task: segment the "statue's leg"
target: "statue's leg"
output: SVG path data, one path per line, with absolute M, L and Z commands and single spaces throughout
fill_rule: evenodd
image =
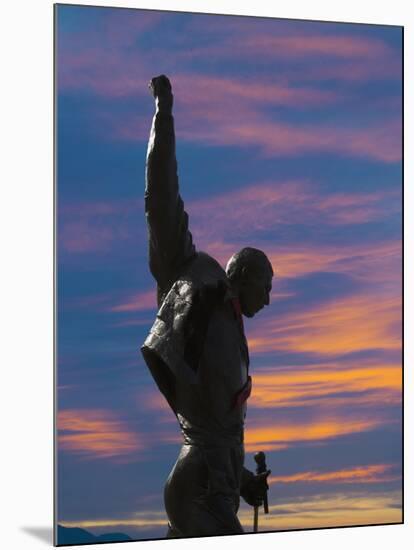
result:
M 198 449 L 190 445 L 183 445 L 176 462 L 167 479 L 164 490 L 164 499 L 165 507 L 170 526 L 173 532 L 177 532 L 184 536 L 190 536 L 189 523 L 190 517 L 193 511 L 193 507 L 194 499 L 200 491 L 200 465 L 197 456 L 199 454 Z
M 164 494 L 164 500 L 167 514 L 171 527 L 171 537 L 174 532 L 178 532 L 180 536 L 202 536 L 244 533 L 243 529 L 237 517 L 237 505 L 234 498 L 221 494 L 209 495 L 209 473 L 203 452 L 198 447 L 190 445 L 183 445 L 179 456 L 166 482 Z
M 241 534 L 245 532 L 237 516 L 235 503 L 233 499 L 226 496 L 217 494 L 204 497 L 197 502 L 194 508 L 194 512 L 192 518 L 192 534 L 196 536 L 224 535 L 229 534 Z

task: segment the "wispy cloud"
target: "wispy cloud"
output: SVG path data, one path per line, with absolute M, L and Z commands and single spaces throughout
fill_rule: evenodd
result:
M 110 307 L 109 310 L 113 312 L 135 312 L 153 310 L 157 310 L 157 303 L 155 290 L 148 290 L 150 291 L 139 292 L 127 297 L 122 303 Z
M 339 493 L 329 496 L 321 494 L 286 500 L 281 499 L 277 504 L 269 505 L 269 514 L 261 514 L 259 522 L 260 526 L 260 531 L 298 529 L 325 527 L 376 524 L 397 523 L 402 521 L 401 500 L 401 492 L 394 492 L 375 494 L 360 493 Z M 252 531 L 252 514 L 250 510 L 244 509 L 240 516 L 242 523 L 248 530 Z
M 338 24 L 330 28 L 325 24 L 314 24 L 307 22 L 237 18 L 215 16 L 213 17 L 193 17 L 189 26 L 189 31 L 179 42 L 175 53 L 181 64 L 188 62 L 194 65 L 214 60 L 215 65 L 242 60 L 247 63 L 256 63 L 259 58 L 261 65 L 270 66 L 277 64 L 278 74 L 291 77 L 295 81 L 311 80 L 316 81 L 325 78 L 351 82 L 359 81 L 368 82 L 374 79 L 387 79 L 401 77 L 401 70 L 398 64 L 398 51 L 382 39 L 366 35 L 362 26 L 359 34 L 349 34 L 345 26 Z M 195 44 L 192 38 L 194 34 L 199 38 Z M 325 63 L 319 63 L 322 58 Z
M 312 421 L 304 422 L 292 422 L 290 423 L 278 422 L 273 425 L 267 425 L 263 424 L 255 427 L 247 427 L 245 435 L 245 447 L 248 452 L 279 450 L 277 449 L 287 448 L 300 443 L 312 443 L 324 441 L 343 436 L 372 430 L 383 424 L 383 421 L 379 419 L 354 419 L 347 417 L 340 417 L 336 418 L 333 416 L 328 419 L 316 419 Z
M 249 335 L 249 347 L 256 353 L 263 353 L 278 350 L 287 350 L 299 352 L 309 352 L 321 354 L 342 354 L 358 351 L 374 349 L 401 349 L 401 331 L 395 327 L 400 327 L 401 319 L 401 298 L 384 296 L 380 301 L 376 295 L 355 295 L 348 297 L 342 298 L 329 303 L 313 307 L 308 311 L 285 315 L 280 319 L 276 317 L 256 325 Z
M 235 108 L 240 108 L 245 115 L 252 112 L 252 107 L 260 111 L 270 106 L 281 105 L 293 107 L 319 105 L 336 102 L 340 96 L 340 93 L 313 87 L 291 85 L 285 80 L 277 79 L 255 80 L 239 77 L 214 76 L 192 73 L 178 73 L 173 76 L 174 92 L 177 98 L 178 107 L 184 106 L 200 115 L 205 107 L 211 110 L 230 110 L 231 113 L 235 113 Z
M 398 237 L 401 210 L 399 172 L 401 156 L 401 51 L 398 47 L 398 29 L 377 29 L 365 34 L 365 27 L 275 20 L 197 16 L 128 10 L 61 8 L 72 12 L 58 30 L 58 81 L 61 152 L 76 156 L 87 138 L 92 154 L 77 167 L 79 177 L 86 178 L 99 147 L 108 151 L 108 165 L 117 167 L 104 176 L 104 190 L 98 180 L 85 180 L 59 195 L 58 226 L 60 268 L 71 258 L 63 304 L 71 311 L 60 319 L 59 333 L 69 345 L 78 330 L 84 331 L 76 350 L 66 349 L 69 359 L 77 357 L 75 366 L 59 358 L 64 404 L 58 419 L 58 448 L 75 468 L 80 459 L 86 472 L 100 461 L 98 475 L 107 475 L 109 495 L 112 482 L 128 484 L 128 468 L 115 480 L 110 472 L 114 463 L 148 461 L 153 474 L 163 480 L 172 466 L 164 461 L 178 451 L 183 439 L 177 422 L 142 361 L 129 348 L 138 348 L 145 324 L 150 325 L 156 309 L 155 289 L 142 274 L 147 268 L 147 237 L 142 199 L 117 199 L 123 159 L 129 174 L 137 152 L 143 162 L 154 104 L 146 86 L 154 71 L 167 73 L 172 79 L 179 165 L 192 177 L 194 197 L 206 192 L 191 174 L 200 153 L 213 160 L 214 188 L 225 190 L 229 178 L 242 171 L 246 187 L 185 203 L 196 245 L 216 257 L 223 266 L 232 254 L 247 244 L 264 250 L 271 260 L 275 274 L 271 306 L 246 325 L 252 360 L 253 391 L 249 400 L 245 434 L 246 452 L 279 451 L 280 468 L 272 468 L 269 491 L 271 514 L 260 517 L 260 530 L 317 527 L 400 521 L 401 493 L 378 493 L 399 483 L 398 443 L 390 455 L 382 443 L 398 441 L 401 394 L 401 242 Z M 68 517 L 82 520 L 62 524 L 94 529 L 128 529 L 140 535 L 150 528 L 165 533 L 167 520 L 158 493 L 153 500 L 145 500 L 145 482 L 133 503 L 125 502 L 125 515 L 107 505 L 101 516 L 90 499 L 77 517 L 79 500 L 65 495 Z M 102 396 L 108 408 L 80 409 L 76 390 L 83 378 L 103 375 Z M 276 157 L 282 158 L 282 174 L 300 157 L 292 178 L 274 179 L 270 172 L 259 181 L 250 176 L 259 160 L 261 174 Z M 88 360 L 92 353 L 110 354 L 101 368 L 81 368 Z M 138 361 L 142 385 L 128 388 L 128 372 Z M 103 276 L 92 289 L 102 261 L 117 272 L 114 278 Z M 240 516 L 247 530 L 252 530 L 252 510 L 241 508 Z M 131 409 L 127 418 L 115 407 L 127 396 Z M 232 167 L 227 161 L 234 150 L 236 159 L 246 158 Z M 92 200 L 67 201 L 81 192 Z M 83 494 L 75 474 L 73 495 Z M 329 181 L 326 174 L 340 171 L 340 178 Z M 133 259 L 125 273 L 123 258 Z M 306 449 L 310 460 L 299 460 Z M 384 169 L 374 190 L 380 166 Z M 95 338 L 106 345 L 95 348 Z M 66 178 L 59 183 L 67 187 L 71 182 Z M 131 190 L 123 185 L 122 197 Z M 144 419 L 145 430 L 135 419 Z M 119 382 L 110 383 L 113 372 Z M 97 198 L 104 191 L 106 202 Z
M 402 516 L 401 507 L 401 495 L 397 492 L 384 493 L 369 495 L 354 492 L 349 494 L 345 493 L 338 493 L 328 496 L 321 494 L 297 498 L 279 499 L 278 504 L 270 503 L 268 515 L 260 514 L 259 527 L 262 532 L 266 531 L 336 526 L 372 524 L 397 523 L 401 521 Z M 140 528 L 161 526 L 165 528 L 167 519 L 165 512 L 160 510 L 144 510 L 138 513 L 121 518 L 82 519 L 78 521 L 58 521 L 62 525 L 68 527 L 78 527 L 86 529 L 93 529 L 104 528 L 108 529 L 119 528 L 126 529 L 136 527 Z M 239 517 L 246 532 L 251 532 L 253 528 L 252 513 L 251 508 L 244 506 L 239 512 Z
M 370 464 L 372 465 L 357 466 L 331 471 L 304 471 L 293 474 L 276 476 L 269 476 L 268 483 L 272 484 L 277 483 L 287 484 L 298 483 L 343 483 L 347 484 L 352 483 L 382 483 L 386 481 L 394 481 L 400 479 L 400 476 L 392 472 L 394 465 L 390 464 Z
M 338 155 L 344 157 L 364 158 L 385 163 L 394 163 L 402 160 L 401 119 L 399 115 L 375 121 L 367 120 L 362 126 L 360 112 L 356 120 L 350 112 L 346 124 L 338 124 L 318 123 L 317 125 L 304 122 L 281 122 L 269 114 L 263 114 L 264 104 L 241 104 L 236 96 L 228 107 L 228 102 L 211 95 L 209 108 L 203 102 L 197 103 L 197 96 L 191 104 L 178 105 L 176 112 L 176 127 L 177 139 L 192 143 L 196 142 L 206 146 L 233 146 L 258 153 L 266 157 L 291 157 L 299 155 L 320 153 Z M 148 139 L 148 129 L 143 135 L 142 116 L 136 117 L 132 116 L 127 120 L 113 119 L 112 136 L 122 141 L 140 141 Z
M 109 96 L 115 98 L 120 98 L 141 93 L 142 72 L 146 70 L 140 50 L 134 48 L 141 37 L 153 29 L 162 22 L 163 16 L 162 12 L 139 11 L 108 9 L 97 17 L 93 15 L 90 20 L 85 10 L 81 16 L 83 24 L 69 30 L 62 25 L 57 36 L 58 42 L 58 65 L 57 82 L 60 91 L 71 92 L 80 90 L 93 93 L 99 96 Z M 64 11 L 71 8 L 59 8 L 65 21 Z
M 304 497 L 285 499 L 279 497 L 277 505 L 270 503 L 268 515 L 260 514 L 259 525 L 260 531 L 280 530 L 352 525 L 395 523 L 400 522 L 402 517 L 400 493 L 394 492 L 375 494 L 370 495 L 355 492 L 351 493 L 338 493 L 328 496 L 321 494 Z M 138 513 L 119 518 L 82 519 L 78 521 L 71 521 L 59 520 L 60 524 L 67 527 L 78 527 L 86 529 L 92 529 L 104 528 L 108 529 L 119 528 L 124 529 L 166 526 L 167 516 L 163 510 L 143 510 Z M 247 533 L 253 530 L 252 512 L 250 507 L 243 506 L 238 515 Z
M 362 367 L 348 366 L 338 364 L 326 366 L 322 369 L 315 365 L 306 368 L 294 366 L 288 368 L 268 371 L 259 370 L 254 372 L 254 384 L 249 406 L 262 409 L 270 408 L 305 407 L 318 405 L 331 406 L 335 407 L 340 405 L 357 406 L 361 405 L 394 404 L 401 402 L 402 372 L 400 365 L 382 365 Z
M 312 153 L 333 154 L 348 157 L 366 158 L 388 163 L 401 161 L 402 156 L 401 123 L 399 118 L 391 119 L 373 123 L 368 121 L 363 128 L 358 124 L 346 127 L 339 125 L 296 123 L 284 123 L 258 114 L 240 113 L 236 116 L 227 110 L 219 108 L 215 111 L 206 111 L 199 116 L 191 110 L 186 112 L 186 122 L 177 127 L 177 137 L 189 141 L 196 141 L 206 145 L 223 146 L 236 146 L 247 149 L 255 148 L 265 156 L 287 157 Z M 133 133 L 128 133 L 130 129 L 123 127 L 122 132 L 123 136 L 133 138 Z
M 206 46 L 187 42 L 174 44 L 176 62 L 167 71 L 171 75 L 176 96 L 177 113 L 180 123 L 177 127 L 178 137 L 192 142 L 197 141 L 207 145 L 254 147 L 266 156 L 285 156 L 319 152 L 372 159 L 383 162 L 401 161 L 401 117 L 394 112 L 394 119 L 382 111 L 382 119 L 374 123 L 350 105 L 358 104 L 359 96 L 323 87 L 324 80 L 332 78 L 370 80 L 380 68 L 383 73 L 392 68 L 391 78 L 396 78 L 396 52 L 382 40 L 341 34 L 310 34 L 305 32 L 286 35 L 257 31 L 240 34 L 232 30 Z M 160 59 L 160 65 L 165 66 L 165 53 L 170 46 L 160 42 L 153 50 L 151 64 L 139 45 L 145 33 L 163 18 L 143 13 L 143 21 L 134 16 L 124 24 L 108 22 L 97 30 L 62 37 L 59 50 L 58 88 L 65 92 L 85 92 L 111 100 L 148 98 L 147 82 L 153 75 L 154 59 Z M 269 65 L 268 74 L 274 74 L 274 63 L 286 62 L 288 67 L 280 66 L 276 77 L 251 79 L 239 74 L 227 75 L 219 67 L 213 75 L 194 71 L 195 61 L 216 59 L 216 64 L 227 63 L 230 58 L 259 58 Z M 294 112 L 317 107 L 325 108 L 329 104 L 342 103 L 346 98 L 349 102 L 342 105 L 349 113 L 344 124 L 313 124 L 281 122 L 272 111 L 273 106 L 285 106 Z M 100 113 L 100 119 L 113 128 L 105 134 L 121 140 L 145 140 L 148 132 L 141 113 L 129 113 L 125 116 Z M 288 63 L 301 59 L 303 66 L 293 72 Z M 321 68 L 320 57 L 336 62 Z M 174 19 L 174 15 L 164 15 L 163 21 Z M 305 77 L 310 70 L 313 78 Z M 75 39 L 76 47 L 70 46 Z M 207 28 L 210 23 L 204 18 Z
M 334 81 L 341 85 L 356 86 L 363 85 L 367 83 L 373 84 L 377 84 L 381 81 L 387 81 L 402 82 L 402 64 L 401 59 L 396 52 L 384 59 L 382 63 L 371 63 L 363 59 L 326 59 L 324 64 L 316 63 L 307 63 L 302 65 L 299 75 L 297 69 L 287 67 L 285 71 L 286 77 L 294 81 L 299 78 L 302 83 L 317 81 L 321 85 Z M 401 99 L 396 96 L 385 99 L 384 106 L 387 110 L 396 102 L 396 106 L 401 113 Z M 375 106 L 375 99 L 371 106 Z
M 58 450 L 73 453 L 83 459 L 113 459 L 135 455 L 143 448 L 143 444 L 136 432 L 131 430 L 115 413 L 109 410 L 97 409 L 68 409 L 59 411 L 57 420 L 58 432 Z
M 133 238 L 136 246 L 140 236 L 136 230 L 136 221 L 139 215 L 144 215 L 143 199 L 126 201 L 119 199 L 112 201 L 95 201 L 71 203 L 67 202 L 58 209 L 58 243 L 60 251 L 73 255 L 83 255 L 91 253 L 104 253 L 115 248 Z
M 355 58 L 362 58 L 368 60 L 377 59 L 381 56 L 389 55 L 392 51 L 390 47 L 382 40 L 356 36 L 347 36 L 339 34 L 335 35 L 322 35 L 305 33 L 304 35 L 294 34 L 292 36 L 262 35 L 256 35 L 252 37 L 248 37 L 244 43 L 246 51 L 270 55 L 270 56 L 287 58 L 304 57 L 337 57 L 350 59 Z
M 401 286 L 401 267 L 402 245 L 400 240 L 373 243 L 358 243 L 334 246 L 319 244 L 305 246 L 298 244 L 275 246 L 270 246 L 266 252 L 272 263 L 275 273 L 281 277 L 297 277 L 316 272 L 330 272 L 346 274 L 360 281 L 365 281 L 373 284 L 388 285 L 395 291 L 399 291 Z
M 357 225 L 375 221 L 383 221 L 401 212 L 401 190 L 397 188 L 369 193 L 322 192 L 317 182 L 293 180 L 289 181 L 270 181 L 247 185 L 241 189 L 186 203 L 195 237 L 206 242 L 219 239 L 225 234 L 228 240 L 261 231 L 277 231 L 281 226 L 292 225 L 308 225 L 314 227 Z M 260 216 L 256 215 L 260 210 Z
M 394 49 L 384 41 L 379 38 L 366 35 L 361 25 L 359 34 L 349 34 L 345 25 L 307 22 L 236 17 L 204 16 L 192 18 L 191 29 L 204 39 L 203 45 L 195 45 L 191 50 L 183 48 L 179 53 L 194 58 L 213 57 L 218 60 L 229 57 L 233 59 L 238 57 L 271 60 L 286 60 L 291 62 L 298 58 L 306 60 L 309 64 L 313 59 L 325 59 L 334 58 L 338 63 L 341 59 L 369 61 L 375 59 L 387 60 L 395 54 Z

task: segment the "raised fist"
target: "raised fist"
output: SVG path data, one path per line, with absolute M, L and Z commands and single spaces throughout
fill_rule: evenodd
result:
M 173 97 L 171 85 L 169 79 L 165 75 L 161 75 L 150 79 L 149 87 L 155 99 L 156 103 L 157 109 L 162 112 L 171 112 L 172 107 L 173 103 Z

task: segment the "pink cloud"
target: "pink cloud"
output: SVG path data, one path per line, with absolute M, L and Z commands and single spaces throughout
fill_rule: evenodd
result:
M 362 223 L 383 219 L 400 211 L 400 199 L 398 191 L 384 191 L 373 194 L 361 193 L 333 193 L 328 195 L 319 193 L 317 184 L 300 180 L 272 181 L 250 185 L 239 190 L 217 195 L 207 200 L 197 200 L 187 203 L 191 227 L 198 246 L 212 250 L 222 247 L 221 239 L 224 234 L 228 241 L 237 240 L 244 235 L 255 238 L 254 232 L 274 230 L 280 231 L 280 226 L 299 223 L 334 225 Z M 136 244 L 140 238 L 143 244 L 146 238 L 146 232 L 133 232 L 134 224 L 143 219 L 143 199 L 133 201 L 91 202 L 68 204 L 59 209 L 59 245 L 63 251 L 71 254 L 104 253 L 133 238 Z
M 321 30 L 321 25 L 310 22 L 287 21 L 267 18 L 241 17 L 226 17 L 214 16 L 195 18 L 191 21 L 191 31 L 199 35 L 208 46 L 202 46 L 184 49 L 179 54 L 199 58 L 214 57 L 219 59 L 224 56 L 233 58 L 254 56 L 255 59 L 282 59 L 303 58 L 308 60 L 312 57 L 359 59 L 386 58 L 393 54 L 393 48 L 381 39 L 366 36 L 361 28 L 361 35 L 352 35 L 346 34 L 346 27 L 335 24 L 324 23 Z
M 107 226 L 103 226 L 92 225 L 88 222 L 84 221 L 79 221 L 75 222 L 66 222 L 59 233 L 60 244 L 67 252 L 72 253 L 104 252 L 109 250 L 116 241 L 116 231 Z
M 108 12 L 100 20 L 86 30 L 69 32 L 63 30 L 58 33 L 58 86 L 60 90 L 85 90 L 90 91 L 100 96 L 120 98 L 145 93 L 142 89 L 143 75 L 145 83 L 150 77 L 150 72 L 143 60 L 143 56 L 137 51 L 133 52 L 133 47 L 138 39 L 145 33 L 157 27 L 166 15 L 160 12 L 121 10 L 113 10 Z
M 121 303 L 116 305 L 109 308 L 110 311 L 115 312 L 137 312 L 142 311 L 153 310 L 157 309 L 157 302 L 155 290 L 151 290 L 143 292 L 136 293 L 125 298 Z
M 142 75 L 145 70 L 141 62 L 130 55 L 122 59 L 117 52 L 102 50 L 98 46 L 84 52 L 76 53 L 62 53 L 60 60 L 59 58 L 58 86 L 61 91 L 75 91 L 79 90 L 91 92 L 98 96 L 112 98 L 122 98 L 143 95 L 146 91 Z
M 184 61 L 214 60 L 218 63 L 235 59 L 252 60 L 260 59 L 261 63 L 278 62 L 279 74 L 293 82 L 298 81 L 320 81 L 331 79 L 350 82 L 369 81 L 380 79 L 401 78 L 401 59 L 398 52 L 384 41 L 370 37 L 344 35 L 340 31 L 336 34 L 321 34 L 312 29 L 310 24 L 298 25 L 291 21 L 287 25 L 279 20 L 279 25 L 275 22 L 262 20 L 227 18 L 210 20 L 206 18 L 192 23 L 192 31 L 209 38 L 208 45 L 183 49 L 176 54 Z M 300 63 L 299 71 L 296 63 Z
M 227 241 L 240 241 L 243 236 L 255 237 L 255 233 L 265 230 L 279 232 L 283 225 L 301 224 L 333 226 L 365 223 L 375 221 L 381 221 L 401 212 L 401 193 L 398 189 L 373 193 L 321 193 L 317 184 L 309 181 L 293 180 L 290 181 L 272 181 L 249 185 L 238 190 L 216 195 L 208 199 L 192 201 L 186 204 L 191 226 L 196 241 L 204 247 L 218 241 L 226 234 Z
M 104 253 L 133 237 L 135 241 L 140 236 L 133 233 L 131 222 L 136 217 L 143 215 L 143 198 L 135 201 L 125 201 L 121 200 L 108 202 L 103 201 L 70 203 L 58 208 L 58 231 L 59 247 L 62 251 L 71 254 Z
M 176 70 L 177 65 L 170 71 L 176 96 L 177 133 L 181 139 L 212 145 L 235 145 L 245 147 L 258 147 L 262 154 L 269 156 L 288 156 L 319 151 L 344 155 L 370 158 L 384 162 L 395 162 L 401 159 L 401 125 L 398 114 L 378 124 L 369 122 L 359 127 L 348 128 L 329 125 L 288 124 L 277 121 L 269 110 L 274 104 L 301 110 L 307 107 L 324 107 L 329 103 L 340 103 L 349 98 L 355 103 L 359 100 L 348 91 L 335 92 L 318 88 L 319 80 L 335 77 L 361 79 L 388 65 L 394 69 L 393 78 L 397 77 L 393 50 L 382 41 L 360 37 L 315 35 L 277 35 L 251 31 L 240 41 L 237 35 L 235 44 L 227 35 L 224 41 L 198 50 L 192 47 L 177 50 L 176 57 L 189 56 L 211 59 L 214 54 L 218 61 L 227 55 L 244 57 L 249 55 L 290 59 L 300 57 L 307 61 L 303 70 L 282 67 L 277 76 L 265 80 L 237 77 L 210 76 Z M 153 64 L 149 64 L 146 56 L 127 46 L 137 38 L 142 30 L 139 23 L 130 23 L 123 36 L 122 26 L 108 22 L 107 27 L 99 32 L 112 39 L 111 33 L 116 37 L 107 48 L 92 37 L 71 48 L 67 45 L 59 55 L 58 83 L 61 90 L 88 90 L 94 94 L 108 98 L 139 97 L 151 104 L 146 84 L 153 75 Z M 98 113 L 99 121 L 112 129 L 108 133 L 111 139 L 132 140 L 145 140 L 148 135 L 150 120 L 140 115 L 116 119 L 109 113 Z M 348 65 L 311 64 L 309 56 L 337 57 Z M 154 55 L 164 61 L 165 52 L 155 49 Z M 304 86 L 303 81 L 312 82 L 313 86 Z M 354 110 L 348 120 L 356 119 Z M 299 76 L 302 85 L 295 85 Z
M 101 293 L 99 294 L 89 295 L 85 296 L 75 297 L 71 298 L 70 303 L 65 307 L 71 309 L 97 309 L 102 310 L 105 306 L 110 298 L 107 293 Z
M 84 52 L 96 47 L 108 50 L 120 51 L 133 45 L 142 33 L 150 31 L 160 24 L 166 16 L 164 12 L 137 10 L 121 10 L 107 10 L 103 17 L 94 20 L 92 25 L 88 25 L 87 29 L 78 30 L 74 25 L 70 31 L 66 28 L 59 29 L 58 38 L 59 47 L 64 50 L 69 49 L 76 52 Z
M 243 42 L 244 46 L 244 51 L 273 57 L 294 58 L 298 57 L 305 58 L 317 56 L 328 57 L 336 57 L 349 59 L 356 58 L 362 58 L 368 60 L 383 58 L 391 53 L 392 49 L 384 42 L 380 40 L 371 38 L 364 38 L 356 36 L 305 34 L 295 34 L 291 36 L 279 36 L 276 34 L 257 34 L 248 38 Z
M 400 161 L 402 156 L 401 125 L 400 115 L 377 122 L 367 121 L 363 126 L 358 119 L 358 125 L 346 127 L 343 123 L 334 125 L 299 123 L 283 123 L 273 119 L 271 115 L 266 116 L 264 112 L 271 102 L 254 100 L 248 101 L 245 96 L 250 93 L 254 96 L 258 91 L 246 91 L 243 98 L 231 95 L 223 96 L 212 90 L 207 104 L 205 91 L 199 98 L 195 93 L 187 103 L 184 98 L 176 100 L 176 133 L 179 140 L 217 146 L 236 146 L 248 149 L 257 148 L 262 155 L 269 157 L 292 156 L 313 153 L 327 153 L 350 157 L 368 158 L 387 163 Z M 148 138 L 150 122 L 144 124 L 142 118 L 137 116 L 126 121 L 112 120 L 113 128 L 110 134 L 120 140 L 137 141 Z M 285 89 L 272 101 L 291 105 L 295 98 L 295 91 Z M 307 103 L 323 104 L 317 94 L 298 90 L 297 95 L 307 96 Z M 355 120 L 355 115 L 350 112 L 349 121 Z
M 243 111 L 249 104 L 253 104 L 257 107 L 271 105 L 287 105 L 294 106 L 301 105 L 324 104 L 335 101 L 338 96 L 337 92 L 304 87 L 292 86 L 281 79 L 253 79 L 194 74 L 177 73 L 173 77 L 174 90 L 179 102 L 188 108 L 191 104 L 195 109 L 204 106 L 214 107 L 220 105 L 224 109 L 230 108 L 233 114 L 243 106 Z
M 333 61 L 327 60 L 322 64 L 307 64 L 300 73 L 300 81 L 305 82 L 322 83 L 328 80 L 334 80 L 352 85 L 364 82 L 374 82 L 380 80 L 388 80 L 401 81 L 402 77 L 402 64 L 400 58 L 390 56 L 379 63 L 370 63 L 364 60 L 360 59 Z M 294 82 L 297 77 L 297 70 L 288 67 L 285 71 L 285 76 Z
M 256 147 L 266 156 L 292 156 L 301 154 L 318 152 L 333 153 L 345 156 L 371 158 L 378 161 L 387 162 L 396 162 L 401 160 L 402 151 L 401 140 L 401 125 L 398 119 L 375 124 L 369 123 L 368 128 L 351 128 L 347 129 L 338 125 L 334 126 L 280 123 L 256 114 L 252 115 L 244 112 L 242 116 L 232 117 L 230 113 L 221 111 L 212 115 L 210 111 L 204 113 L 202 118 L 191 112 L 187 114 L 187 124 L 183 127 L 177 126 L 178 137 L 187 140 L 197 141 L 212 145 L 234 145 L 242 147 Z

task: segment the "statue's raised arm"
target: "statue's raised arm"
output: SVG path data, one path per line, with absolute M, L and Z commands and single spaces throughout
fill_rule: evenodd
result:
M 158 284 L 158 299 L 159 303 L 177 277 L 183 265 L 196 254 L 191 235 L 188 229 L 188 216 L 184 209 L 184 205 L 179 193 L 175 144 L 174 122 L 172 114 L 173 96 L 170 82 L 164 74 L 152 79 L 149 86 L 155 99 L 156 110 L 153 120 L 148 146 L 146 166 L 145 209 L 147 219 L 149 242 L 149 262 L 151 272 Z

